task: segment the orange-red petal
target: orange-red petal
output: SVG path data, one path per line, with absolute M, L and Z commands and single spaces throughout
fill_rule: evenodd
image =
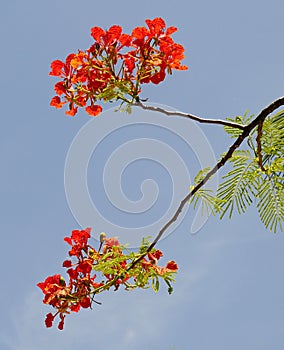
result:
M 51 106 L 58 108 L 62 108 L 62 107 L 64 103 L 65 102 L 62 102 L 59 96 L 55 96 L 51 99 L 50 103 L 50 107 Z
M 106 34 L 112 37 L 112 39 L 117 39 L 117 41 L 120 37 L 122 32 L 122 30 L 121 26 L 115 25 L 112 26 L 108 29 L 110 30 L 107 30 Z
M 172 260 L 168 262 L 166 266 L 167 269 L 173 271 L 174 271 L 178 270 L 178 266 L 175 261 L 172 261 Z
M 78 107 L 72 107 L 71 109 L 65 112 L 66 115 L 73 116 L 77 113 Z
M 91 36 L 98 42 L 99 42 L 102 36 L 105 35 L 105 31 L 102 28 L 98 27 L 95 27 L 91 28 Z
M 156 18 L 152 20 L 148 19 L 145 20 L 145 21 L 149 28 L 152 35 L 160 35 L 165 28 L 166 25 L 164 20 L 161 18 Z
M 147 36 L 149 32 L 148 31 L 145 27 L 137 27 L 133 29 L 132 33 L 132 37 L 139 39 L 143 39 L 146 35 Z
M 61 81 L 61 82 L 56 83 L 54 87 L 54 89 L 58 96 L 59 94 L 59 96 L 65 93 L 66 91 L 64 82 Z
M 167 27 L 166 34 L 166 35 L 170 35 L 177 31 L 178 29 L 176 27 L 172 26 L 168 28 Z
M 54 76 L 61 76 L 62 74 L 62 70 L 64 67 L 64 63 L 62 61 L 58 60 L 54 60 L 51 64 L 51 70 L 49 74 L 49 75 Z
M 100 114 L 102 111 L 102 107 L 98 105 L 92 105 L 85 108 L 85 109 L 88 114 L 92 116 L 96 116 Z
M 76 69 L 80 66 L 83 65 L 84 61 L 84 57 L 87 56 L 82 52 L 81 52 L 77 54 L 71 59 L 70 64 L 74 69 Z
M 119 39 L 120 42 L 122 46 L 129 46 L 131 45 L 132 37 L 130 35 L 126 34 L 121 34 L 120 38 Z

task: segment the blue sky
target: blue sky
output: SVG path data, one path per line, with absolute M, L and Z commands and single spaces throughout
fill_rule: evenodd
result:
M 189 210 L 174 232 L 159 244 L 167 259 L 176 259 L 180 268 L 173 295 L 168 296 L 164 287 L 159 294 L 149 291 L 108 293 L 100 296 L 103 306 L 67 318 L 64 332 L 44 328 L 44 315 L 51 310 L 41 302 L 42 296 L 36 284 L 47 276 L 61 271 L 60 266 L 68 253 L 63 237 L 79 226 L 68 205 L 64 187 L 64 167 L 69 148 L 80 129 L 91 120 L 83 111 L 75 118 L 67 118 L 63 113 L 48 106 L 53 93 L 54 78 L 48 76 L 51 61 L 88 47 L 91 43 L 90 28 L 94 26 L 108 27 L 114 24 L 122 25 L 126 32 L 130 32 L 133 27 L 143 25 L 146 18 L 163 17 L 168 24 L 180 28 L 173 38 L 185 46 L 188 72 L 176 72 L 161 85 L 146 88 L 143 95 L 151 101 L 205 117 L 220 118 L 242 114 L 247 110 L 255 114 L 274 99 L 283 95 L 284 72 L 283 67 L 283 1 L 262 2 L 241 0 L 237 2 L 221 1 L 144 1 L 140 4 L 132 1 L 109 2 L 87 1 L 13 1 L 2 5 L 0 26 L 2 35 L 1 76 L 1 110 L 2 120 L 0 144 L 1 150 L 1 233 L 2 237 L 0 319 L 0 348 L 4 350 L 75 349 L 86 347 L 142 350 L 150 347 L 154 350 L 211 349 L 283 349 L 284 300 L 283 263 L 283 233 L 272 234 L 263 227 L 253 206 L 244 216 L 235 215 L 232 220 L 211 217 L 196 234 L 191 234 L 192 221 L 196 214 Z M 157 217 L 172 193 L 170 179 L 159 162 L 142 163 L 142 167 L 137 163 L 138 169 L 127 168 L 121 186 L 131 201 L 141 199 L 140 182 L 150 177 L 157 182 L 162 198 L 146 221 Z M 230 142 L 219 126 L 201 127 L 217 158 L 228 146 Z M 173 137 L 169 142 L 180 154 L 193 179 L 197 168 L 195 149 L 186 154 L 182 144 Z M 96 163 L 90 163 L 90 192 L 93 201 L 102 196 L 95 184 Z M 122 219 L 133 226 L 140 224 L 141 217 L 131 215 Z M 161 127 L 154 135 L 164 142 L 167 137 Z M 188 124 L 189 139 L 194 135 Z M 124 131 L 123 140 L 127 140 L 128 133 Z M 114 135 L 114 143 L 119 139 L 120 135 Z M 173 129 L 180 122 L 173 120 Z M 133 125 L 131 133 L 139 129 Z M 97 161 L 103 160 L 98 152 Z

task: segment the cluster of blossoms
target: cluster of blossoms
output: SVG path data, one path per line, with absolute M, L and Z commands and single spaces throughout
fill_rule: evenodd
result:
M 163 18 L 146 19 L 147 27 L 138 27 L 133 30 L 131 35 L 122 33 L 122 28 L 116 24 L 105 31 L 99 27 L 93 27 L 90 33 L 95 42 L 85 51 L 79 50 L 77 54 L 73 53 L 67 56 L 66 61 L 56 60 L 52 62 L 50 75 L 62 78 L 60 82 L 56 83 L 54 88 L 57 95 L 51 99 L 50 105 L 60 109 L 66 102 L 69 108 L 66 112 L 67 115 L 73 116 L 77 113 L 78 107 L 84 107 L 89 115 L 96 116 L 101 113 L 102 108 L 96 101 L 105 101 L 120 100 L 124 103 L 132 104 L 139 100 L 139 95 L 141 91 L 141 83 L 151 83 L 157 84 L 165 79 L 166 73 L 171 74 L 173 69 L 180 70 L 186 70 L 187 66 L 181 65 L 180 61 L 185 57 L 183 46 L 174 42 L 171 35 L 178 30 L 175 26 L 167 28 Z
M 63 277 L 59 274 L 47 277 L 44 281 L 37 284 L 44 294 L 43 303 L 50 305 L 56 309 L 55 313 L 47 313 L 45 321 L 46 327 L 51 327 L 56 316 L 60 318 L 58 327 L 61 331 L 64 326 L 64 322 L 66 315 L 72 312 L 77 312 L 82 308 L 91 308 L 93 303 L 100 303 L 94 299 L 95 295 L 112 288 L 116 290 L 122 285 L 128 290 L 139 288 L 147 288 L 151 286 L 157 292 L 159 288 L 159 279 L 162 278 L 166 283 L 168 287 L 168 293 L 172 292 L 171 282 L 174 281 L 174 275 L 178 268 L 177 264 L 173 261 L 169 261 L 163 268 L 157 265 L 158 260 L 162 257 L 163 253 L 159 250 L 153 249 L 148 253 L 149 241 L 143 240 L 139 251 L 135 253 L 128 250 L 125 246 L 121 246 L 116 238 L 108 238 L 102 233 L 100 239 L 101 243 L 98 251 L 87 242 L 90 238 L 91 228 L 83 230 L 73 230 L 71 236 L 63 239 L 72 247 L 69 251 L 70 259 L 64 261 L 62 266 L 68 270 L 66 271 L 70 282 L 67 283 Z M 136 261 L 140 258 L 137 264 L 132 264 Z

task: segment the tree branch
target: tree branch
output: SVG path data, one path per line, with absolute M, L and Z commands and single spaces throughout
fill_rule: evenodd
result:
M 233 122 L 217 119 L 209 119 L 201 118 L 197 116 L 190 114 L 177 111 L 169 111 L 162 108 L 161 107 L 149 106 L 143 104 L 139 101 L 132 105 L 140 107 L 145 110 L 163 113 L 164 114 L 168 116 L 178 116 L 188 118 L 192 120 L 196 121 L 200 123 L 215 124 L 217 124 L 230 127 L 239 129 L 244 130 L 245 126 L 245 125 L 240 124 Z
M 262 152 L 261 142 L 262 132 L 263 121 L 260 121 L 257 128 L 257 138 L 256 136 L 257 149 L 258 163 L 261 170 L 265 172 L 266 171 L 263 165 Z
M 201 181 L 184 197 L 172 218 L 163 226 L 154 239 L 148 248 L 144 255 L 141 256 L 137 259 L 129 266 L 127 270 L 129 270 L 132 268 L 147 255 L 147 253 L 151 251 L 160 239 L 166 230 L 176 221 L 183 209 L 185 205 L 189 200 L 201 187 L 205 185 L 208 181 L 219 169 L 225 165 L 227 161 L 231 158 L 235 150 L 240 147 L 242 143 L 248 136 L 253 129 L 257 126 L 263 123 L 263 122 L 268 115 L 281 106 L 284 105 L 284 95 L 273 102 L 263 109 L 253 121 L 246 126 L 243 127 L 243 131 L 235 141 L 229 148 L 227 152 L 216 164 L 207 174 L 203 180 Z M 158 109 L 150 109 L 157 111 L 163 111 L 163 109 L 156 108 Z M 169 113 L 175 113 L 174 111 Z

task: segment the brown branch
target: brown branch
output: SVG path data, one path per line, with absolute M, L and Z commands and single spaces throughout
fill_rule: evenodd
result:
M 262 133 L 263 121 L 259 122 L 257 130 L 257 135 L 256 139 L 257 147 L 258 163 L 262 171 L 266 171 L 263 165 L 262 152 L 261 141 Z
M 243 131 L 235 141 L 229 148 L 227 152 L 216 164 L 207 174 L 204 179 L 197 184 L 186 196 L 181 202 L 175 213 L 171 219 L 163 226 L 148 248 L 144 255 L 141 256 L 137 259 L 129 266 L 127 270 L 129 270 L 132 268 L 148 254 L 157 243 L 160 239 L 166 230 L 176 221 L 183 209 L 185 205 L 189 200 L 200 188 L 206 184 L 211 177 L 222 167 L 226 164 L 226 163 L 232 156 L 235 150 L 240 147 L 243 141 L 248 137 L 250 133 L 255 127 L 264 122 L 265 118 L 275 110 L 284 104 L 284 96 L 274 101 L 262 110 L 254 120 L 250 123 L 247 126 L 243 127 Z M 160 111 L 158 108 L 156 111 Z
M 192 120 L 196 121 L 200 123 L 215 124 L 226 126 L 243 130 L 245 129 L 245 125 L 240 124 L 233 122 L 217 119 L 209 119 L 201 118 L 197 116 L 190 114 L 177 111 L 169 111 L 164 109 L 160 107 L 152 106 L 147 106 L 143 104 L 139 101 L 134 104 L 134 106 L 136 106 L 140 107 L 145 110 L 163 113 L 164 114 L 168 116 L 178 116 L 188 118 Z

